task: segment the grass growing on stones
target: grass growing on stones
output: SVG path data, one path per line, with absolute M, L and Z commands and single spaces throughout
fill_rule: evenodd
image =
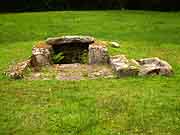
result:
M 53 12 L 31 13 L 5 14 L 0 14 L 0 73 L 6 70 L 8 66 L 12 64 L 28 58 L 31 54 L 31 48 L 38 40 L 42 40 L 52 36 L 76 34 L 85 35 L 90 35 L 103 40 L 111 40 L 121 43 L 121 48 L 113 48 L 109 46 L 109 50 L 112 55 L 119 54 L 124 54 L 131 58 L 140 58 L 156 56 L 169 62 L 176 73 L 171 77 L 131 77 L 119 79 L 106 79 L 73 81 L 58 81 L 54 80 L 46 81 L 28 81 L 22 80 L 17 81 L 9 80 L 0 74 L 0 134 L 6 135 L 11 134 L 23 135 L 38 134 L 47 135 L 51 134 L 70 135 L 161 135 L 180 135 L 180 83 L 180 45 L 180 28 L 180 13 L 168 13 L 135 11 L 95 11 L 91 12 L 85 11 L 67 12 Z

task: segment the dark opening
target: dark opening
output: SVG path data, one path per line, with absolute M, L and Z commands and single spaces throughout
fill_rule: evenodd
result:
M 54 45 L 53 48 L 55 58 L 58 54 L 61 54 L 62 58 L 58 61 L 54 61 L 55 64 L 66 64 L 75 63 L 79 63 L 83 64 L 88 63 L 88 50 L 89 44 L 81 44 L 69 43 L 71 44 L 68 44 Z

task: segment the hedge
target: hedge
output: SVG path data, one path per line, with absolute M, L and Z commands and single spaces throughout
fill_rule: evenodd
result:
M 178 0 L 1 0 L 0 3 L 0 12 L 15 12 L 34 11 L 38 11 L 57 10 L 95 10 L 114 9 L 132 9 L 151 10 L 170 11 L 180 10 L 180 4 L 178 4 Z

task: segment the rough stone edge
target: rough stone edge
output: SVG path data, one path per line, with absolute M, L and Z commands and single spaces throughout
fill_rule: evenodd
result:
M 18 79 L 22 79 L 24 77 L 24 73 L 27 69 L 31 67 L 31 59 L 27 59 L 29 60 L 26 60 L 22 62 L 17 63 L 16 65 L 10 66 L 8 70 L 3 73 L 8 77 L 12 79 L 16 79 L 14 80 Z
M 33 67 L 34 65 L 32 63 L 32 56 L 31 58 L 25 61 L 19 63 L 14 66 L 11 66 L 5 74 L 11 78 L 14 79 L 22 79 L 24 73 L 28 67 Z M 169 76 L 173 74 L 174 73 L 171 65 L 166 61 L 160 59 L 156 57 L 152 58 L 146 58 L 137 60 L 133 60 L 132 58 L 133 63 L 139 64 L 142 66 L 139 68 L 142 68 L 143 64 L 146 64 L 146 62 L 143 63 L 142 61 L 145 60 L 150 61 L 152 60 L 151 64 L 152 62 L 153 64 L 153 60 L 156 60 L 155 63 L 160 65 L 158 71 L 160 75 Z M 95 42 L 89 44 L 89 47 L 94 48 L 104 48 L 105 50 L 107 49 L 107 45 L 106 42 L 100 41 L 95 40 Z M 48 49 L 52 47 L 52 45 L 48 44 L 46 41 L 42 43 L 44 43 L 47 45 L 45 46 L 37 45 L 33 47 L 40 48 Z M 123 55 L 109 56 L 109 54 L 108 54 L 108 58 L 107 62 L 103 63 L 97 63 L 100 64 L 108 64 L 112 65 L 110 59 L 114 57 L 122 56 Z M 115 73 L 116 72 L 117 73 L 121 71 L 122 70 L 116 69 Z M 163 71 L 166 71 L 168 74 L 164 74 Z M 144 75 L 138 74 L 138 76 L 142 76 Z M 127 59 L 127 62 L 132 61 Z M 64 37 L 69 37 L 67 36 L 61 36 Z M 124 64 L 130 64 L 128 63 L 124 62 L 126 63 Z M 113 66 L 111 67 L 114 69 L 115 69 Z M 83 36 L 86 37 L 90 37 L 88 36 Z M 169 70 L 170 72 L 167 72 Z M 69 36 L 72 37 L 74 36 Z M 107 52 L 108 53 L 108 49 Z M 129 70 L 131 70 L 130 68 Z M 129 68 L 129 65 L 128 66 Z M 166 66 L 163 66 L 164 65 Z
M 57 44 L 62 44 L 75 42 L 80 43 L 80 42 L 83 43 L 91 44 L 95 42 L 95 38 L 90 36 L 84 36 L 78 35 L 80 36 L 77 35 L 73 35 L 75 36 L 66 36 L 54 37 L 48 38 L 44 41 L 48 44 L 51 45 L 56 45 L 55 42 L 60 42 Z
M 139 72 L 140 68 L 140 65 L 133 59 L 128 60 L 130 59 L 126 59 L 128 58 L 124 55 L 114 55 L 116 56 L 111 56 L 110 59 L 110 64 L 114 72 L 117 76 L 118 78 L 130 76 L 137 76 Z
M 95 42 L 89 45 L 88 51 L 89 49 L 88 54 L 89 60 L 89 64 L 109 64 L 109 59 L 110 57 L 108 52 L 107 43 L 104 41 L 95 40 Z M 99 57 L 98 55 L 99 53 Z

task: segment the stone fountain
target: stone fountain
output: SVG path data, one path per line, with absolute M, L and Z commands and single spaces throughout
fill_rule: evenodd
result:
M 93 65 L 110 65 L 115 74 L 119 78 L 126 76 L 134 76 L 157 75 L 163 75 L 168 76 L 172 75 L 173 71 L 171 66 L 165 61 L 158 58 L 148 58 L 136 60 L 132 59 L 128 59 L 123 55 L 110 56 L 108 52 L 108 46 L 110 42 L 101 41 L 89 36 L 64 36 L 60 37 L 47 38 L 47 40 L 37 43 L 32 49 L 32 55 L 27 61 L 21 62 L 16 65 L 11 66 L 6 73 L 7 76 L 14 79 L 22 79 L 26 70 L 29 68 L 39 69 L 44 66 L 51 66 L 57 64 L 71 64 L 75 63 Z M 54 61 L 53 57 L 59 55 L 57 54 L 61 54 L 64 58 L 58 61 Z M 115 44 L 115 42 L 111 43 Z

